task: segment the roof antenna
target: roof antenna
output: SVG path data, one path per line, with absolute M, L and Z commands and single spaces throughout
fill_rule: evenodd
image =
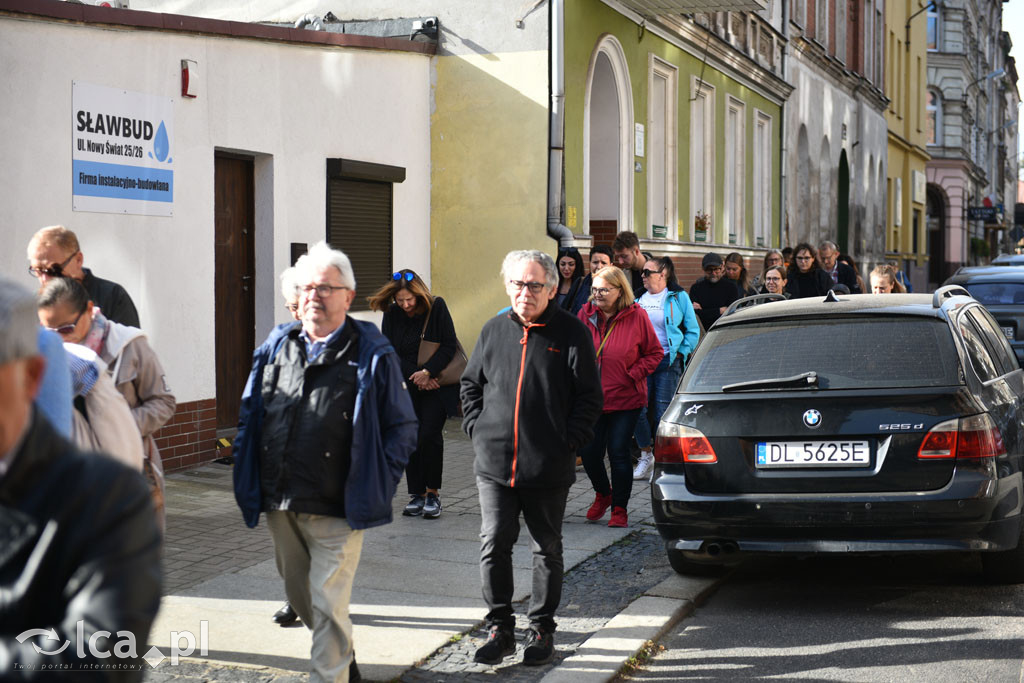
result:
M 826 302 L 837 302 L 841 301 L 834 290 L 830 289 L 827 293 L 824 300 Z

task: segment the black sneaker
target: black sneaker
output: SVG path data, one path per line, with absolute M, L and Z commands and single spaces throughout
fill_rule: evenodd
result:
M 553 637 L 552 633 L 532 626 L 526 633 L 526 643 L 523 655 L 523 664 L 527 666 L 537 666 L 549 663 L 553 658 L 554 652 Z
M 420 495 L 417 495 L 412 497 L 409 503 L 405 507 L 403 511 L 403 516 L 420 516 L 423 512 L 425 501 L 424 496 Z
M 427 492 L 425 502 L 422 506 L 422 514 L 425 519 L 436 519 L 441 513 L 442 507 L 439 498 L 439 496 L 431 492 Z
M 476 662 L 492 665 L 500 664 L 503 659 L 515 652 L 515 640 L 513 630 L 506 626 L 495 625 L 490 627 L 488 638 L 486 643 L 476 650 L 474 657 Z

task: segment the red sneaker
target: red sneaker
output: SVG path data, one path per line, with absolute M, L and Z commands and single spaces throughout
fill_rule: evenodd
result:
M 610 527 L 617 527 L 624 528 L 628 526 L 628 518 L 627 511 L 624 507 L 615 506 L 612 510 L 611 516 L 608 525 Z
M 612 497 L 611 493 L 603 495 L 599 493 L 595 496 L 595 500 L 589 509 L 586 514 L 586 519 L 590 521 L 596 521 L 601 519 L 612 503 Z

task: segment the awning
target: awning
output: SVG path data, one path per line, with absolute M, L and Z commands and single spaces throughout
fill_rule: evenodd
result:
M 767 9 L 767 0 L 618 0 L 621 4 L 643 16 L 651 18 L 659 15 L 727 11 L 755 11 Z

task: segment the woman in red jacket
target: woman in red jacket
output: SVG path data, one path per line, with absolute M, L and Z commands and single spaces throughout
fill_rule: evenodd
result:
M 626 509 L 632 489 L 632 469 L 630 455 L 630 442 L 641 408 L 647 405 L 647 377 L 657 368 L 663 357 L 663 350 L 647 314 L 635 301 L 629 278 L 616 266 L 608 266 L 594 273 L 590 299 L 577 314 L 591 333 L 601 374 L 604 402 L 602 415 L 595 426 L 595 438 L 580 451 L 584 467 L 596 492 L 595 500 L 585 516 L 589 521 L 598 521 L 611 506 L 612 512 L 608 527 L 627 527 L 628 521 Z M 604 454 L 607 449 L 611 472 L 611 483 L 604 465 Z

